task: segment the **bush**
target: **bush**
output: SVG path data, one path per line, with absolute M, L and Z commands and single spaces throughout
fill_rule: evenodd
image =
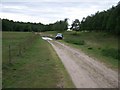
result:
M 90 47 L 87 49 L 91 50 L 94 48 Z
M 120 50 L 115 49 L 111 48 L 107 48 L 109 49 L 104 49 L 102 50 L 102 54 L 105 56 L 111 57 L 115 59 L 120 59 Z
M 83 40 L 71 39 L 65 39 L 66 42 L 78 45 L 84 45 L 85 43 L 85 41 Z

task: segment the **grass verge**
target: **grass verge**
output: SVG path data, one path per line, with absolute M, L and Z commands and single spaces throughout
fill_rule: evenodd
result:
M 34 42 L 30 45 L 29 49 L 27 49 L 23 56 L 19 57 L 16 57 L 14 61 L 14 64 L 9 65 L 8 63 L 7 68 L 3 68 L 3 78 L 2 82 L 3 88 L 62 88 L 60 87 L 69 88 L 73 88 L 74 86 L 69 76 L 57 55 L 50 44 L 44 40 L 43 41 L 39 35 Z M 3 46 L 5 44 L 4 42 Z M 4 62 L 3 64 L 5 64 Z M 4 57 L 4 54 L 3 55 Z M 4 61 L 4 58 L 3 59 Z
M 64 39 L 59 41 L 62 42 L 66 44 L 76 48 L 83 51 L 84 52 L 88 55 L 104 63 L 109 67 L 115 69 L 119 68 L 118 67 L 118 62 L 120 54 L 118 46 L 118 36 L 115 36 L 108 33 L 98 32 L 77 32 L 77 33 L 73 31 L 69 32 L 65 32 L 63 33 L 64 37 Z M 49 36 L 51 33 L 51 36 L 55 37 L 56 32 L 49 32 L 44 32 L 44 34 L 48 34 L 49 33 Z

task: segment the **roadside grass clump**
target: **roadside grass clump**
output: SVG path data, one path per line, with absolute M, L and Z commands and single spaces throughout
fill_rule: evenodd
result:
M 120 57 L 120 50 L 115 49 L 111 48 L 105 48 L 107 49 L 102 49 L 101 52 L 104 56 L 110 57 L 116 59 L 118 59 L 119 61 Z
M 88 47 L 89 51 L 90 50 L 94 49 L 92 47 Z
M 98 46 L 98 50 L 101 50 L 100 46 L 99 48 Z
M 76 39 L 65 39 L 66 42 L 78 45 L 85 45 L 85 41 L 84 40 Z
M 80 38 L 80 33 L 72 32 L 74 33 L 69 32 L 71 33 L 65 35 L 65 37 L 64 42 L 65 40 L 68 44 L 69 43 L 77 45 L 85 45 L 85 41 L 84 40 Z

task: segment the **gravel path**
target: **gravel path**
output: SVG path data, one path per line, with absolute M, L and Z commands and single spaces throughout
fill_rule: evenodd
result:
M 76 87 L 77 88 L 114 88 L 118 87 L 118 74 L 117 72 L 112 70 L 109 68 L 108 68 L 103 64 L 86 55 L 86 54 L 74 48 L 72 48 L 59 42 L 52 40 L 50 41 L 48 41 L 53 47 L 62 61 L 66 69 L 71 77 L 72 80 Z

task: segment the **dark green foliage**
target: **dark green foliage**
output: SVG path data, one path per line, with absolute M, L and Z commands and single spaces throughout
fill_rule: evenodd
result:
M 120 4 L 116 5 L 118 6 L 113 6 L 113 7 L 105 11 L 99 12 L 99 11 L 93 15 L 89 16 L 88 15 L 85 19 L 85 16 L 81 22 L 80 27 L 82 31 L 86 31 L 84 30 L 89 31 L 98 31 L 102 32 L 100 31 L 105 32 L 109 32 L 115 34 L 120 34 Z
M 67 31 L 68 23 L 66 18 L 64 21 L 61 20 L 54 23 L 52 27 L 52 29 L 53 31 L 64 32 L 66 29 Z
M 37 32 L 52 31 L 59 31 L 63 32 L 63 31 L 67 30 L 68 24 L 67 20 L 66 18 L 63 22 L 62 20 L 58 21 L 55 23 L 51 24 L 47 24 L 45 25 L 41 23 L 37 23 L 23 22 L 14 22 L 13 20 L 3 19 L 2 20 L 2 31 L 18 31 L 31 32 L 32 31 Z
M 77 39 L 73 38 L 75 39 L 69 38 L 71 39 L 65 39 L 66 42 L 78 45 L 85 45 L 85 41 L 83 40 Z
M 37 23 L 33 23 L 27 22 L 28 23 L 24 22 L 15 22 L 11 20 L 6 19 L 2 19 L 2 31 L 21 31 L 22 33 L 22 31 L 26 32 L 37 31 L 35 32 L 39 31 L 43 31 L 44 29 L 44 25 L 40 23 L 35 24 Z
M 87 49 L 91 50 L 94 48 L 90 47 Z
M 101 50 L 100 46 L 98 49 L 99 50 Z
M 80 29 L 80 23 L 79 19 L 74 19 L 76 20 L 72 23 L 71 27 L 72 25 L 71 29 L 77 31 L 81 30 Z
M 102 51 L 101 51 L 104 56 L 113 57 L 111 58 L 118 59 L 119 61 L 120 57 L 120 50 L 115 49 L 111 48 L 107 48 L 109 49 L 102 49 Z

